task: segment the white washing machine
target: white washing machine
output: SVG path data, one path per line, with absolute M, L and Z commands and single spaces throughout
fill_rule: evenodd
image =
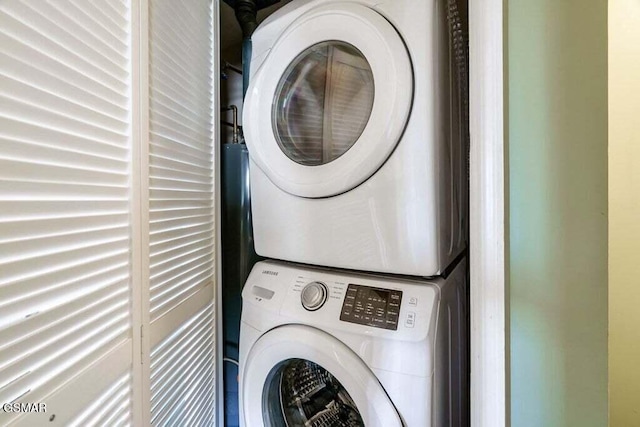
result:
M 455 4 L 457 0 L 355 0 L 349 1 L 295 0 L 265 20 L 253 35 L 252 73 L 243 113 L 244 133 L 250 155 L 250 179 L 256 252 L 262 256 L 290 261 L 359 270 L 423 276 L 439 275 L 466 246 L 467 150 L 466 104 L 458 103 L 458 92 L 464 90 L 466 54 Z
M 448 278 L 422 281 L 341 272 L 278 262 L 260 262 L 253 269 L 243 290 L 243 308 L 240 339 L 240 413 L 241 427 L 424 427 L 467 426 L 468 400 L 466 304 L 466 266 L 463 260 Z

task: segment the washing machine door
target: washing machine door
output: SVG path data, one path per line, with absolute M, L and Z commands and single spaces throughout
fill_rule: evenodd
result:
M 398 32 L 381 14 L 359 3 L 332 3 L 311 9 L 296 19 L 281 35 L 252 79 L 244 105 L 243 129 L 251 157 L 276 186 L 293 195 L 310 198 L 328 197 L 348 191 L 365 181 L 382 166 L 401 138 L 411 109 L 413 92 L 413 77 L 409 54 Z
M 337 339 L 315 328 L 298 325 L 287 325 L 272 330 L 263 335 L 249 351 L 241 376 L 241 407 L 245 427 L 297 427 L 301 426 L 326 427 L 399 427 L 403 425 L 396 410 L 373 373 L 357 355 Z

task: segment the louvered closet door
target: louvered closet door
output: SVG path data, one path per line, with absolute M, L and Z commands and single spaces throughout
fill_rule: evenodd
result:
M 214 286 L 214 168 L 212 122 L 212 5 L 210 0 L 149 0 L 149 184 L 150 352 L 151 424 L 155 426 L 188 426 L 213 425 L 215 415 Z
M 131 424 L 132 362 L 132 337 L 130 252 L 131 240 L 131 154 L 132 150 L 131 9 L 129 2 L 120 0 L 89 1 L 81 0 L 4 0 L 0 2 L 0 403 L 46 403 L 46 413 L 19 414 L 0 410 L 0 425 L 43 425 L 114 426 Z

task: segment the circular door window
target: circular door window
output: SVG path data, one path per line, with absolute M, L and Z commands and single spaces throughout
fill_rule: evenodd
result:
M 315 6 L 301 15 L 279 33 L 275 30 L 264 34 L 260 45 L 266 49 L 251 62 L 255 71 L 248 89 L 243 110 L 244 135 L 252 162 L 280 189 L 294 196 L 309 198 L 331 197 L 353 189 L 372 176 L 387 160 L 399 142 L 407 125 L 413 99 L 414 88 L 411 61 L 406 47 L 396 29 L 382 16 L 371 8 L 357 3 L 314 2 Z
M 293 358 L 281 362 L 270 371 L 263 392 L 263 416 L 265 426 L 272 427 L 312 426 L 333 427 L 364 427 L 363 419 L 353 400 L 345 388 L 334 376 L 321 366 L 308 360 Z
M 277 87 L 272 108 L 272 115 L 274 134 L 281 149 L 291 160 L 306 166 L 315 166 L 328 163 L 338 158 L 351 148 L 359 138 L 367 124 L 374 104 L 374 80 L 371 66 L 363 54 L 351 44 L 340 41 L 325 41 L 309 47 L 296 57 L 285 71 Z

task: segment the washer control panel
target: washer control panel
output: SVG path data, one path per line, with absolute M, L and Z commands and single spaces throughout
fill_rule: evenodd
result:
M 403 291 L 397 290 L 393 290 L 362 285 L 354 284 L 349 284 L 345 296 L 340 315 L 340 320 L 352 323 L 385 329 L 393 330 L 397 330 L 398 326 L 398 322 Z
M 270 329 L 280 322 L 309 325 L 321 329 L 387 339 L 417 341 L 423 340 L 434 327 L 443 279 L 411 280 L 309 267 L 274 261 L 262 261 L 255 265 L 244 287 L 243 294 L 243 321 L 258 330 Z

